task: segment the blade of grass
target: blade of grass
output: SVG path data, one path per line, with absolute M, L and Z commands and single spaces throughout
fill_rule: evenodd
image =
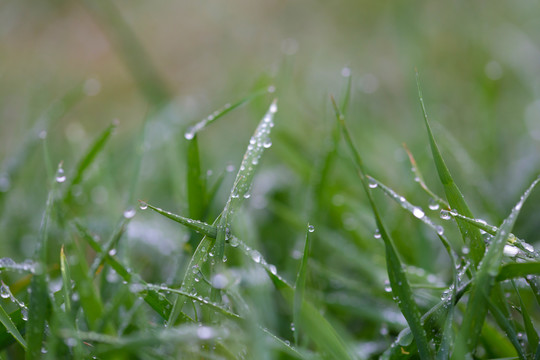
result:
M 232 104 L 228 103 L 210 115 L 188 128 L 184 136 L 187 140 L 191 140 L 195 138 L 195 136 L 207 126 L 237 108 L 243 105 L 248 103 L 254 99 L 269 92 L 266 87 L 264 89 L 260 89 L 250 94 L 236 102 Z
M 526 277 L 529 275 L 540 275 L 540 262 L 526 262 L 524 263 L 510 263 L 502 265 L 498 275 L 497 274 L 496 280 L 498 282 L 514 278 L 522 277 Z
M 56 186 L 56 181 L 53 181 L 51 189 L 49 192 L 45 210 L 42 218 L 37 245 L 35 253 L 35 260 L 38 265 L 31 281 L 30 287 L 31 291 L 29 299 L 29 311 L 26 332 L 27 350 L 25 354 L 26 360 L 37 359 L 40 357 L 45 330 L 45 325 L 48 314 L 48 303 L 49 299 L 46 268 L 48 263 L 48 237 L 49 223 L 52 211 Z M 61 165 L 59 164 L 56 176 L 60 174 Z
M 514 326 L 513 326 L 511 318 L 508 318 L 490 298 L 488 304 L 490 313 L 493 315 L 496 321 L 499 326 L 504 332 L 514 347 L 518 355 L 521 360 L 526 360 L 526 356 L 517 337 L 517 334 Z
M 206 206 L 205 201 L 206 187 L 205 180 L 202 174 L 200 161 L 198 141 L 198 137 L 194 136 L 187 144 L 187 150 L 186 154 L 187 158 L 187 165 L 186 180 L 188 204 L 189 218 L 201 220 Z
M 433 357 L 426 333 L 422 325 L 420 312 L 414 299 L 407 277 L 393 243 L 383 224 L 366 178 L 361 158 L 351 137 L 345 122 L 344 116 L 342 115 L 333 98 L 332 99 L 336 117 L 341 126 L 344 137 L 352 155 L 354 163 L 356 167 L 364 189 L 372 209 L 378 229 L 384 242 L 388 274 L 393 294 L 398 298 L 398 305 L 408 323 L 417 345 L 419 353 L 421 359 L 430 359 Z
M 60 265 L 63 287 L 65 310 L 68 314 L 71 314 L 71 277 L 69 267 L 64 251 L 64 247 L 62 245 L 60 256 Z
M 274 125 L 273 119 L 277 111 L 277 98 L 271 104 L 268 110 L 260 122 L 251 138 L 235 180 L 227 202 L 225 206 L 218 224 L 215 245 L 215 261 L 217 269 L 222 266 L 225 248 L 225 242 L 229 236 L 232 220 L 235 212 L 239 210 L 243 202 L 250 196 L 249 192 L 253 182 L 255 172 L 258 166 L 261 157 L 265 150 L 271 146 L 270 134 L 271 130 Z M 213 287 L 211 293 L 211 299 L 218 302 L 219 294 L 219 290 Z
M 520 306 L 520 310 L 523 320 L 523 322 L 527 336 L 528 348 L 530 353 L 534 353 L 536 346 L 540 343 L 540 339 L 534 327 L 532 320 L 520 294 L 518 289 L 512 280 L 512 284 L 515 291 L 519 300 Z
M 20 345 L 25 349 L 26 349 L 26 342 L 25 340 L 17 328 L 17 327 L 11 318 L 0 304 L 0 321 L 5 327 L 8 333 L 11 334 Z
M 144 209 L 147 207 L 160 214 L 189 228 L 199 233 L 209 237 L 215 239 L 217 235 L 217 227 L 213 225 L 208 224 L 201 221 L 187 218 L 175 214 L 156 207 L 145 202 L 139 199 L 140 206 Z
M 310 238 L 310 234 L 313 230 L 313 226 L 308 224 L 308 229 L 306 232 L 306 236 L 304 250 L 294 289 L 293 316 L 295 327 L 301 327 L 300 321 L 302 308 L 302 304 L 304 303 L 304 298 L 306 283 L 306 278 L 309 256 L 311 240 Z M 298 345 L 298 328 L 295 329 L 294 334 L 295 344 Z
M 455 209 L 460 213 L 470 218 L 474 218 L 461 192 L 455 183 L 435 141 L 429 122 L 423 99 L 418 72 L 416 72 L 416 77 L 418 90 L 418 94 L 423 114 L 432 153 L 439 177 L 445 191 L 448 202 L 451 208 Z M 485 249 L 484 241 L 480 232 L 477 228 L 458 219 L 457 223 L 465 243 L 470 249 L 471 258 L 477 267 L 484 255 Z
M 74 187 L 81 183 L 86 170 L 88 169 L 98 155 L 103 151 L 104 147 L 116 128 L 118 124 L 117 122 L 113 122 L 113 124 L 109 125 L 95 140 L 81 159 L 75 168 L 73 175 L 69 183 L 65 192 L 64 198 L 64 202 L 68 203 L 72 200 Z
M 93 263 L 90 269 L 90 274 L 96 274 L 99 268 L 102 266 L 106 256 L 114 249 L 125 232 L 128 224 L 131 218 L 132 217 L 127 217 L 123 216 L 110 238 L 104 247 L 103 252 L 97 253 Z
M 456 342 L 456 346 L 452 355 L 452 359 L 461 359 L 476 346 L 482 326 L 484 322 L 487 310 L 486 303 L 488 299 L 496 277 L 500 269 L 503 254 L 503 250 L 507 236 L 511 231 L 524 202 L 525 202 L 531 192 L 540 180 L 538 177 L 525 192 L 510 214 L 505 220 L 499 229 L 487 251 L 474 279 L 469 299 L 462 323 Z

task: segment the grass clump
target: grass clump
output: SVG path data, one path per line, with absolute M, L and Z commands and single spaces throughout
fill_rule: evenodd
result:
M 353 81 L 348 76 L 340 105 L 331 97 L 335 120 L 331 122 L 328 143 L 315 167 L 295 145 L 296 138 L 278 127 L 291 118 L 287 110 L 278 112 L 277 91 L 258 90 L 202 119 L 169 141 L 184 146 L 174 159 L 185 166 L 184 178 L 169 179 L 173 190 L 154 191 L 153 180 L 167 176 L 156 170 L 146 182 L 143 175 L 149 160 L 160 161 L 162 171 L 172 164 L 144 147 L 151 128 L 163 115 L 159 108 L 167 92 L 161 91 L 153 107 L 142 126 L 134 151 L 129 151 L 133 168 L 127 181 L 122 182 L 122 196 L 102 205 L 97 214 L 82 200 L 91 182 L 114 189 L 113 178 L 98 166 L 111 160 L 109 147 L 118 123 L 107 126 L 71 169 L 64 162 L 45 180 L 48 196 L 34 244 L 35 256 L 18 262 L 6 257 L 0 261 L 3 277 L 0 313 L 0 355 L 7 358 L 189 359 L 386 359 L 539 358 L 539 254 L 531 244 L 513 233 L 517 218 L 539 179 L 534 179 L 499 227 L 475 217 L 444 160 L 429 121 L 421 90 L 419 96 L 432 157 L 444 196 L 429 187 L 411 151 L 407 151 L 419 189 L 409 199 L 371 174 L 347 119 Z M 218 119 L 224 123 L 244 105 L 262 117 L 251 137 L 242 140 L 246 148 L 234 179 L 231 175 L 233 164 L 219 164 L 221 171 L 213 178 L 207 174 L 206 132 L 211 133 Z M 27 141 L 3 165 L 11 178 L 27 164 L 29 154 L 39 151 L 35 141 Z M 10 191 L 1 192 L 3 224 L 16 227 L 16 220 L 8 215 Z M 278 164 L 287 163 L 295 175 L 264 163 L 275 142 Z M 403 208 L 408 219 L 396 224 L 391 218 L 402 210 L 390 207 L 381 193 Z M 47 143 L 43 144 L 44 164 L 52 163 Z M 60 101 L 70 105 L 80 99 L 70 93 Z M 26 186 L 25 178 L 20 176 L 14 186 Z M 172 238 L 172 243 L 161 252 L 154 252 Z M 141 85 L 161 83 L 140 78 Z M 346 174 L 337 180 L 334 171 Z M 345 207 L 350 220 L 343 221 Z M 221 143 L 233 140 L 218 136 Z M 179 192 L 181 202 L 172 199 Z M 333 185 L 341 180 L 341 189 Z M 350 227 L 352 213 L 355 228 Z M 139 196 L 139 210 L 134 206 Z

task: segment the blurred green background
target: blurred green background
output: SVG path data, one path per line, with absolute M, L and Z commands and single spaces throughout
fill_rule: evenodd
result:
M 370 173 L 427 210 L 428 198 L 414 181 L 402 143 L 407 143 L 430 185 L 442 195 L 433 165 L 419 106 L 415 81 L 415 67 L 419 70 L 427 108 L 441 149 L 474 214 L 498 226 L 540 168 L 540 2 L 531 0 L 501 1 L 255 1 L 62 1 L 0 0 L 0 192 L 0 250 L 18 261 L 31 256 L 49 185 L 44 148 L 53 167 L 62 160 L 68 174 L 94 138 L 115 118 L 121 122 L 114 137 L 77 192 L 77 207 L 70 209 L 105 238 L 123 211 L 136 204 L 128 196 L 136 165 L 134 154 L 144 153 L 135 197 L 180 214 L 187 214 L 185 187 L 186 170 L 184 133 L 189 126 L 225 105 L 260 89 L 275 85 L 276 90 L 231 113 L 202 132 L 199 139 L 204 167 L 210 184 L 230 165 L 238 167 L 249 137 L 274 96 L 280 99 L 272 147 L 264 156 L 241 229 L 246 238 L 260 238 L 266 257 L 285 273 L 294 274 L 303 239 L 303 224 L 316 218 L 314 225 L 332 230 L 332 235 L 368 254 L 383 268 L 382 245 L 371 238 L 375 227 L 345 148 L 341 149 L 324 190 L 324 209 L 310 210 L 314 171 L 324 158 L 334 121 L 329 98 L 332 93 L 341 102 L 349 71 L 353 80 L 347 119 Z M 158 282 L 174 277 L 166 255 L 180 252 L 189 232 L 153 214 L 142 213 L 131 222 L 127 237 L 134 258 L 146 267 L 148 280 Z M 440 264 L 445 254 L 433 235 L 379 193 L 385 218 L 407 263 L 447 277 L 448 273 Z M 540 237 L 540 196 L 536 192 L 526 206 L 514 233 L 534 244 Z M 222 208 L 233 178 L 229 173 L 205 220 L 212 221 Z M 58 104 L 58 99 L 81 85 L 85 96 L 72 104 Z M 341 264 L 330 256 L 322 261 L 339 272 Z M 141 149 L 137 140 L 146 121 L 145 138 Z M 314 258 L 329 250 L 314 244 Z M 23 157 L 25 142 L 37 142 Z M 53 118 L 45 128 L 43 118 Z

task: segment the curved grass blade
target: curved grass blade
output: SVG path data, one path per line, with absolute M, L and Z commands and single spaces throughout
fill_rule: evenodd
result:
M 332 359 L 355 359 L 356 357 L 349 350 L 345 342 L 330 323 L 313 304 L 304 299 L 300 308 L 299 322 L 296 326 L 300 325 L 303 330 L 312 340 L 314 344 L 318 347 Z M 236 238 L 231 239 L 239 245 L 238 248 L 258 266 L 263 267 L 275 286 L 290 305 L 294 307 L 295 292 L 293 287 L 277 273 L 276 268 L 266 262 L 259 252 L 251 249 L 243 242 Z
M 419 98 L 422 110 L 430 144 L 434 160 L 440 180 L 444 188 L 448 202 L 451 208 L 468 217 L 474 218 L 462 194 L 453 179 L 445 163 L 432 133 L 423 99 L 418 72 L 416 72 L 416 76 Z M 458 219 L 457 223 L 465 243 L 470 249 L 471 258 L 477 267 L 484 255 L 485 249 L 484 241 L 480 232 L 477 228 Z
M 476 274 L 472 287 L 470 296 L 459 333 L 456 342 L 456 346 L 451 359 L 462 359 L 465 354 L 475 348 L 487 311 L 487 304 L 494 281 L 500 269 L 503 253 L 503 249 L 506 242 L 507 235 L 510 233 L 524 203 L 533 189 L 540 180 L 539 176 L 525 192 L 510 214 L 503 223 L 492 241 L 484 258 Z
M 273 119 L 278 109 L 277 104 L 277 99 L 274 99 L 265 115 L 259 123 L 253 135 L 249 140 L 249 144 L 245 153 L 243 159 L 227 202 L 222 213 L 221 218 L 218 224 L 215 245 L 215 259 L 217 266 L 221 266 L 224 255 L 225 245 L 230 228 L 233 215 L 250 195 L 249 192 L 253 182 L 255 171 L 258 167 L 259 161 L 264 151 L 272 145 L 270 137 L 271 130 L 274 125 Z M 214 302 L 219 298 L 219 290 L 212 287 L 211 297 Z
M 306 238 L 305 242 L 304 251 L 302 258 L 295 285 L 294 292 L 293 311 L 293 315 L 294 323 L 298 326 L 300 325 L 300 321 L 302 306 L 304 302 L 304 298 L 306 282 L 306 278 L 309 256 L 311 240 L 310 237 L 310 232 L 312 232 L 313 226 L 308 224 L 308 229 L 306 232 Z M 298 328 L 294 333 L 295 342 L 298 346 Z
M 414 299 L 413 294 L 406 275 L 392 240 L 386 230 L 375 203 L 366 177 L 361 158 L 346 126 L 344 118 L 332 97 L 336 117 L 341 126 L 344 137 L 353 157 L 353 161 L 357 169 L 360 178 L 374 215 L 377 226 L 384 241 L 388 274 L 393 293 L 398 299 L 398 305 L 408 323 L 417 345 L 419 353 L 421 359 L 429 359 L 433 358 L 431 349 L 429 345 L 426 333 L 422 325 L 420 312 Z
M 17 328 L 17 327 L 11 318 L 0 304 L 0 321 L 5 327 L 8 333 L 11 334 L 20 345 L 25 349 L 26 349 L 26 342 L 25 340 Z
M 514 278 L 522 277 L 526 277 L 529 275 L 540 275 L 540 262 L 526 262 L 524 263 L 510 263 L 502 265 L 502 266 L 496 278 L 496 281 L 502 281 Z
M 73 188 L 82 182 L 85 172 L 93 162 L 98 155 L 103 151 L 104 147 L 116 128 L 118 124 L 117 122 L 113 122 L 113 124 L 109 125 L 99 136 L 93 143 L 79 162 L 76 167 L 72 179 L 68 185 L 64 197 L 64 202 L 71 202 L 73 195 Z
M 206 126 L 222 117 L 228 113 L 241 106 L 248 103 L 254 99 L 269 92 L 266 87 L 265 89 L 261 89 L 250 94 L 238 101 L 232 104 L 228 103 L 221 108 L 217 110 L 213 113 L 195 124 L 193 126 L 189 127 L 184 136 L 188 140 L 194 139 L 196 135 L 206 127 Z
M 31 290 L 29 301 L 29 306 L 28 321 L 26 329 L 26 339 L 27 343 L 26 360 L 38 359 L 41 353 L 42 343 L 44 337 L 46 320 L 48 312 L 48 306 L 49 296 L 48 291 L 46 267 L 48 263 L 48 229 L 54 201 L 54 196 L 56 189 L 56 181 L 54 181 L 51 189 L 49 192 L 47 201 L 41 224 L 35 256 L 35 261 L 39 266 L 32 278 L 30 286 Z M 56 176 L 60 174 L 61 165 L 59 165 Z
M 153 206 L 143 201 L 139 200 L 140 203 L 143 208 L 147 207 L 160 214 L 189 228 L 199 233 L 209 237 L 215 239 L 217 235 L 217 227 L 200 221 L 187 218 L 175 214 Z

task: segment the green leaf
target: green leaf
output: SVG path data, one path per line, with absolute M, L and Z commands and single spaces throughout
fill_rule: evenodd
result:
M 525 192 L 510 214 L 503 223 L 492 241 L 484 258 L 477 272 L 473 282 L 469 299 L 462 323 L 456 342 L 456 346 L 451 359 L 462 359 L 464 355 L 476 347 L 482 326 L 484 322 L 487 311 L 487 304 L 494 281 L 499 272 L 503 254 L 503 249 L 508 235 L 511 231 L 523 204 L 533 189 L 540 180 L 538 177 Z
M 205 184 L 205 180 L 202 174 L 200 161 L 198 141 L 197 136 L 195 136 L 188 142 L 186 156 L 187 154 L 187 178 L 186 180 L 189 215 L 191 219 L 197 219 L 201 220 L 206 206 L 205 200 L 206 196 Z
M 431 349 L 429 345 L 426 333 L 422 325 L 420 312 L 415 302 L 413 293 L 409 284 L 407 277 L 389 234 L 386 230 L 379 215 L 377 207 L 375 203 L 368 183 L 360 156 L 346 126 L 343 116 L 332 98 L 337 120 L 341 125 L 346 142 L 352 154 L 353 160 L 372 209 L 378 229 L 384 242 L 388 275 L 393 294 L 397 297 L 398 305 L 408 323 L 417 345 L 421 359 L 430 359 L 433 357 Z
M 418 72 L 416 74 L 419 98 L 429 139 L 430 145 L 437 170 L 440 180 L 444 188 L 448 202 L 451 208 L 457 210 L 457 212 L 471 218 L 474 218 L 462 194 L 453 179 L 445 163 L 432 133 L 423 99 Z M 479 229 L 461 220 L 456 220 L 463 239 L 466 245 L 469 246 L 471 257 L 476 267 L 484 255 L 485 247 L 483 239 Z

